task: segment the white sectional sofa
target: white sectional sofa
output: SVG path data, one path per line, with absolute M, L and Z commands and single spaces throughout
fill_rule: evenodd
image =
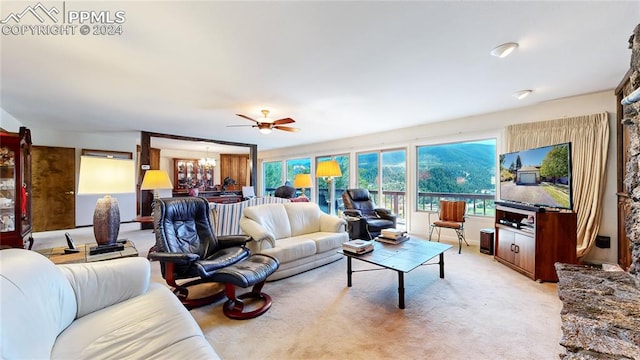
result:
M 346 220 L 323 213 L 316 203 L 294 202 L 289 203 L 260 205 L 244 208 L 240 222 L 241 230 L 254 239 L 247 244 L 253 253 L 263 253 L 277 258 L 280 263 L 279 269 L 269 277 L 268 281 L 275 280 L 294 275 L 340 259 L 342 255 L 336 252 L 341 248 L 342 243 L 349 240 L 346 230 Z
M 40 253 L 22 249 L 0 250 L 0 307 L 2 314 L 0 318 L 0 359 L 220 359 L 207 341 L 195 320 L 170 290 L 159 284 L 150 284 L 150 264 L 145 258 L 135 257 L 84 264 L 55 265 Z

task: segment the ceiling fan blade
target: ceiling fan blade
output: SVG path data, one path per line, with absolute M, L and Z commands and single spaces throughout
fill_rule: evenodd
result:
M 257 125 L 228 125 L 225 127 L 254 127 Z
M 235 114 L 238 116 L 244 118 L 248 120 L 253 121 L 257 123 L 259 123 L 258 121 L 247 116 L 242 114 Z
M 279 125 L 293 123 L 296 121 L 290 118 L 284 118 L 282 119 L 276 120 L 272 123 L 275 125 Z
M 286 126 L 273 126 L 273 128 L 280 130 L 291 132 L 297 132 L 301 130 L 299 128 L 295 128 Z

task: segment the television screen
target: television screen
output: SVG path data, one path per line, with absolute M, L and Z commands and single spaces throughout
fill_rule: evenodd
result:
M 500 199 L 504 201 L 521 203 L 540 207 L 572 209 L 571 154 L 571 143 L 563 143 L 554 145 L 508 153 L 500 155 Z

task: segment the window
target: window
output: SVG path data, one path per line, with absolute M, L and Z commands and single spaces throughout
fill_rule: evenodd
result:
M 311 162 L 310 158 L 304 158 L 300 159 L 294 159 L 285 161 L 287 164 L 286 179 L 292 185 L 297 174 L 310 174 Z
M 379 206 L 390 210 L 397 215 L 398 223 L 405 224 L 406 182 L 406 149 L 400 149 L 398 150 L 386 150 L 381 152 L 382 182 L 382 195 L 379 202 Z
M 361 153 L 357 155 L 357 169 L 358 173 L 357 186 L 359 188 L 367 189 L 371 192 L 377 192 L 378 188 L 379 162 L 379 152 L 371 152 L 369 153 Z
M 468 215 L 493 216 L 495 209 L 496 139 L 421 146 L 417 147 L 417 211 L 437 211 L 440 198 L 463 200 L 467 201 Z
M 276 188 L 280 186 L 284 183 L 283 178 L 283 161 L 274 161 L 272 162 L 263 162 L 263 180 L 264 188 L 263 194 L 272 196 Z
M 302 158 L 300 159 L 293 159 L 285 161 L 287 165 L 286 170 L 286 180 L 290 186 L 293 186 L 295 177 L 298 174 L 310 174 L 311 161 L 310 158 Z M 296 196 L 300 196 L 302 189 L 296 189 Z
M 397 215 L 398 225 L 401 226 L 405 223 L 406 215 L 405 211 L 406 205 L 406 149 L 392 149 L 372 152 L 362 153 L 357 154 L 357 160 L 358 178 L 357 183 L 359 188 L 368 189 L 375 201 L 377 206 L 389 209 Z M 382 192 L 379 191 L 381 185 Z

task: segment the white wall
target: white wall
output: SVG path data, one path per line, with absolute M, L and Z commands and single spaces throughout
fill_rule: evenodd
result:
M 581 115 L 605 112 L 609 112 L 610 138 L 607 166 L 607 177 L 603 204 L 604 210 L 599 235 L 611 236 L 611 249 L 594 248 L 583 260 L 598 263 L 606 262 L 617 263 L 617 210 L 616 187 L 616 98 L 613 90 L 546 102 L 526 107 L 487 114 L 477 115 L 445 122 L 429 124 L 375 134 L 310 145 L 259 152 L 258 156 L 259 170 L 261 174 L 263 162 L 298 157 L 313 157 L 323 155 L 349 153 L 351 157 L 351 173 L 355 175 L 355 153 L 368 150 L 404 147 L 407 151 L 407 163 L 414 163 L 415 147 L 421 145 L 493 137 L 497 138 L 498 152 L 504 152 L 503 135 L 504 127 L 511 124 L 549 120 Z M 410 211 L 407 217 L 407 228 L 410 233 L 426 236 L 428 229 L 428 213 L 415 211 L 415 204 L 407 204 Z M 473 241 L 479 242 L 480 229 L 493 227 L 493 218 L 471 217 L 466 225 L 466 236 Z M 415 192 L 415 169 L 408 167 L 407 188 L 409 193 Z M 355 178 L 352 178 L 350 186 L 355 186 Z M 459 106 L 465 106 L 462 101 Z M 452 233 L 448 238 L 454 238 Z
M 9 132 L 13 132 L 15 133 L 19 132 L 19 129 L 21 125 L 22 127 L 22 123 L 16 119 L 11 115 L 4 110 L 5 109 L 0 108 L 0 127 Z

